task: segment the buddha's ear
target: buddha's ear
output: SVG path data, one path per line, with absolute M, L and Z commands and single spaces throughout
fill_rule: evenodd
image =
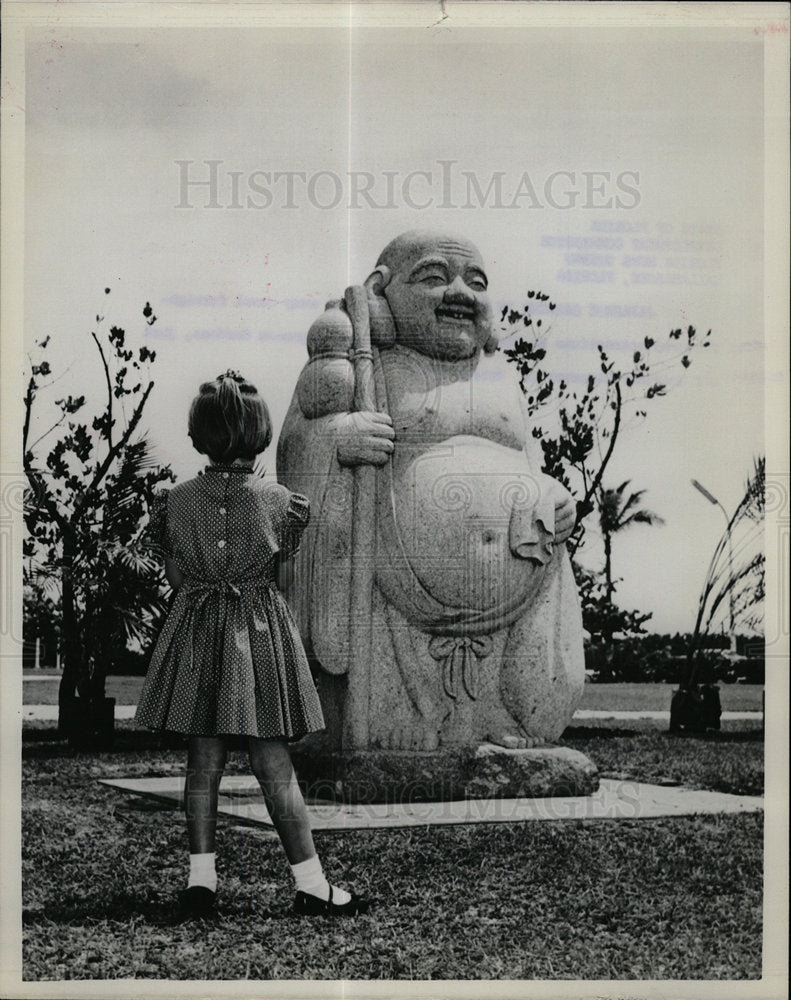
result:
M 480 318 L 488 332 L 488 336 L 483 345 L 483 352 L 488 355 L 494 354 L 498 350 L 499 339 L 496 334 L 494 328 L 494 321 L 491 306 L 487 299 L 484 315 Z
M 393 346 L 396 340 L 396 334 L 395 323 L 388 303 L 383 290 L 389 282 L 391 277 L 390 269 L 384 265 L 380 265 L 369 275 L 364 284 L 368 294 L 368 301 L 371 342 L 382 349 Z
M 498 349 L 499 341 L 497 337 L 490 333 L 486 341 L 483 346 L 484 353 L 488 355 L 496 353 Z

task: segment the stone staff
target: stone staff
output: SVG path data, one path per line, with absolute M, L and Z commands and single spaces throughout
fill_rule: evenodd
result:
M 375 560 L 376 529 L 375 506 L 376 468 L 370 465 L 362 465 L 354 468 L 351 549 L 350 627 L 347 702 L 344 721 L 344 747 L 366 747 L 369 740 L 370 671 L 372 660 L 372 595 Z M 357 412 L 377 410 L 374 377 L 374 361 L 370 335 L 370 326 L 367 290 L 362 286 L 350 286 L 344 293 L 345 308 L 352 324 L 353 336 L 353 359 L 355 379 L 354 408 Z

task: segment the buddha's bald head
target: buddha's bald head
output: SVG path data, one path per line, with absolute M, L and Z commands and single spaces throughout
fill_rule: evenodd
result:
M 487 293 L 488 281 L 483 261 L 475 245 L 463 237 L 426 231 L 409 231 L 397 237 L 386 246 L 369 281 L 369 288 L 375 288 L 387 301 L 395 323 L 397 341 L 424 354 L 446 360 L 458 360 L 471 357 L 492 341 L 490 306 Z
M 480 253 L 475 245 L 469 240 L 460 236 L 425 230 L 411 230 L 399 235 L 390 241 L 379 256 L 377 266 L 386 266 L 392 274 L 412 263 L 422 255 L 434 252 L 441 254 L 445 253 L 462 256 L 473 262 L 483 271 L 484 265 Z

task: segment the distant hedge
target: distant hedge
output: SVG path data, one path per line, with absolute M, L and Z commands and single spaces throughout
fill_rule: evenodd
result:
M 644 635 L 613 641 L 612 649 L 595 640 L 585 644 L 585 662 L 588 679 L 595 682 L 648 682 L 679 683 L 686 675 L 689 636 L 676 636 Z M 732 683 L 736 682 L 761 684 L 765 683 L 764 641 L 755 638 L 739 637 L 737 644 L 738 654 L 727 653 L 728 638 L 724 636 L 705 637 L 697 656 L 697 680 L 703 682 Z
M 147 671 L 150 657 L 149 653 L 135 652 L 127 650 L 111 664 L 108 674 L 115 675 L 140 676 L 144 676 Z
M 606 650 L 603 644 L 595 638 L 585 645 L 585 663 L 588 679 L 594 682 L 652 682 L 677 683 L 683 678 L 686 667 L 686 653 L 690 636 L 681 634 L 671 635 L 647 634 L 613 641 L 612 650 Z M 765 682 L 764 643 L 759 638 L 739 637 L 737 647 L 741 655 L 737 657 L 727 654 L 728 636 L 715 635 L 704 637 L 699 655 L 698 680 L 725 683 L 739 682 L 761 684 Z M 147 670 L 150 653 L 121 650 L 115 653 L 107 671 L 110 675 L 144 676 Z M 27 660 L 26 669 L 32 668 L 32 643 L 26 643 Z M 46 663 L 42 648 L 42 665 L 54 665 L 54 647 L 52 651 L 52 664 Z

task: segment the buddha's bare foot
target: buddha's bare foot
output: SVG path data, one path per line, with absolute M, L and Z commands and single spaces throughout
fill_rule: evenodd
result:
M 420 748 L 421 749 L 429 751 L 438 749 L 439 743 L 439 734 L 434 730 L 422 732 L 422 742 Z
M 437 749 L 439 742 L 438 734 L 434 729 L 429 729 L 419 722 L 414 723 L 406 722 L 397 726 L 382 738 L 382 746 L 387 749 L 416 750 L 430 751 Z
M 489 736 L 490 741 L 497 746 L 500 746 L 506 749 L 522 749 L 526 747 L 526 739 L 524 736 L 506 732 Z
M 504 732 L 489 737 L 491 743 L 507 749 L 530 749 L 539 746 L 544 745 L 546 741 L 540 737 L 525 735 L 521 733 Z

